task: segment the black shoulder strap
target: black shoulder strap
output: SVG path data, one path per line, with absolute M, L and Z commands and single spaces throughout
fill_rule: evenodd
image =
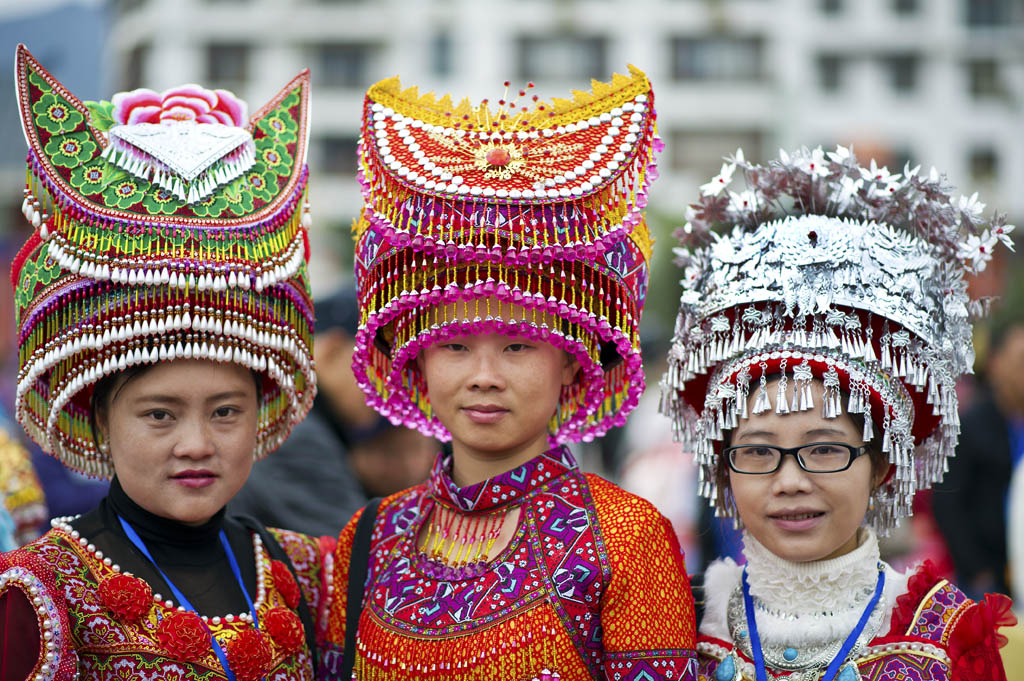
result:
M 694 601 L 695 619 L 696 625 L 699 627 L 703 619 L 705 603 L 704 572 L 688 576 Z
M 350 679 L 354 668 L 356 639 L 368 572 L 371 537 L 381 498 L 374 498 L 367 503 L 356 525 L 348 574 L 346 613 L 346 627 L 340 679 Z
M 317 669 L 318 659 L 318 652 L 316 640 L 316 631 L 310 611 L 296 571 L 288 554 L 264 525 L 251 516 L 244 515 L 232 516 L 245 527 L 258 534 L 272 559 L 282 562 L 291 572 L 300 588 L 300 597 L 298 607 L 298 615 L 304 629 L 306 641 L 311 657 L 313 669 Z

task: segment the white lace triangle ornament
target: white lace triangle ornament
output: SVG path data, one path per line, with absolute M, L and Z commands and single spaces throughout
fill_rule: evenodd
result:
M 109 162 L 144 180 L 151 181 L 187 203 L 195 203 L 207 197 L 217 188 L 235 179 L 251 168 L 255 161 L 255 146 L 250 132 L 246 128 L 224 125 L 177 121 L 163 124 L 143 123 L 113 126 L 108 132 L 110 142 L 103 153 L 103 157 Z

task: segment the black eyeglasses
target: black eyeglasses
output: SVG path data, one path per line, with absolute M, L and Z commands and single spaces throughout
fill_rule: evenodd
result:
M 728 447 L 723 450 L 730 468 L 737 473 L 761 475 L 773 473 L 779 469 L 784 456 L 793 454 L 802 470 L 812 473 L 829 473 L 838 472 L 848 469 L 855 459 L 867 452 L 868 446 L 853 446 L 845 443 L 833 442 L 817 442 L 794 448 L 783 448 L 775 446 L 754 444 Z

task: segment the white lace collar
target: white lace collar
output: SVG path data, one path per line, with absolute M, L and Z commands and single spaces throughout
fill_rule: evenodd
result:
M 744 534 L 744 549 L 751 594 L 755 600 L 758 629 L 763 641 L 799 645 L 842 639 L 854 628 L 874 589 L 878 575 L 879 551 L 876 535 L 868 528 L 860 528 L 858 536 L 859 544 L 854 550 L 835 559 L 798 563 L 785 560 L 772 553 L 749 534 Z M 727 641 L 731 640 L 727 617 L 728 599 L 740 582 L 742 568 L 729 558 L 710 565 L 705 576 L 705 614 L 700 628 L 701 632 Z M 906 591 L 906 577 L 883 564 L 886 570 L 886 583 L 882 598 L 886 613 L 890 612 L 897 597 Z

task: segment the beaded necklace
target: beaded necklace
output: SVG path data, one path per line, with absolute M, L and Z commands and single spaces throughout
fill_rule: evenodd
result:
M 449 579 L 464 579 L 482 574 L 485 570 L 494 545 L 504 528 L 509 512 L 506 508 L 484 513 L 463 513 L 436 503 L 427 525 L 426 534 L 421 543 L 419 551 L 429 572 L 436 572 L 438 577 Z

